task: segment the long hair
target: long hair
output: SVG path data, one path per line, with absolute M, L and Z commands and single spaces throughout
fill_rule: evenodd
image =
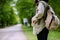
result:
M 49 0 L 41 0 L 47 2 L 47 4 Z
M 35 3 L 38 7 L 39 1 L 39 0 L 35 0 Z
M 38 7 L 39 1 L 44 1 L 48 3 L 49 0 L 35 0 L 35 3 Z

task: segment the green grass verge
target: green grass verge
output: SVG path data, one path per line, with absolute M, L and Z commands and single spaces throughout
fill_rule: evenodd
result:
M 34 35 L 33 34 L 32 28 L 31 28 L 27 26 L 23 26 L 22 28 L 28 40 L 37 40 L 36 36 Z M 56 31 L 50 31 L 48 36 L 48 40 L 60 40 L 60 32 Z
M 60 32 L 56 31 L 50 31 L 48 36 L 48 40 L 60 40 Z

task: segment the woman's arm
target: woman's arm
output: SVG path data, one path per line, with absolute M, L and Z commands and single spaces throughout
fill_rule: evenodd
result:
M 37 7 L 35 16 L 33 16 L 32 21 L 32 23 L 36 23 L 38 20 L 39 19 L 43 17 L 44 11 L 44 5 L 41 3 L 39 3 L 38 7 Z

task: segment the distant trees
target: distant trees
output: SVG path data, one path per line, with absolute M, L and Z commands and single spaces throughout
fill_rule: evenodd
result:
M 17 5 L 16 8 L 18 9 L 20 20 L 21 18 L 21 23 L 23 19 L 24 18 L 28 18 L 28 21 L 31 25 L 31 19 L 34 14 L 35 5 L 34 4 L 34 0 L 18 0 L 17 4 L 15 5 Z
M 15 15 L 11 6 L 10 7 L 10 2 L 13 0 L 0 0 L 0 28 L 3 27 L 10 25 L 16 24 L 17 20 L 16 22 L 16 13 Z

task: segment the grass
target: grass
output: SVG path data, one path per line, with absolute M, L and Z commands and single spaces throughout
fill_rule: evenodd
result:
M 60 40 L 60 32 L 54 31 L 50 31 L 48 36 L 48 40 Z
M 28 40 L 37 40 L 36 36 L 34 34 L 33 36 L 32 26 L 31 28 L 27 26 L 23 26 L 22 28 Z M 58 31 L 50 31 L 48 36 L 48 40 L 60 40 L 60 32 Z

